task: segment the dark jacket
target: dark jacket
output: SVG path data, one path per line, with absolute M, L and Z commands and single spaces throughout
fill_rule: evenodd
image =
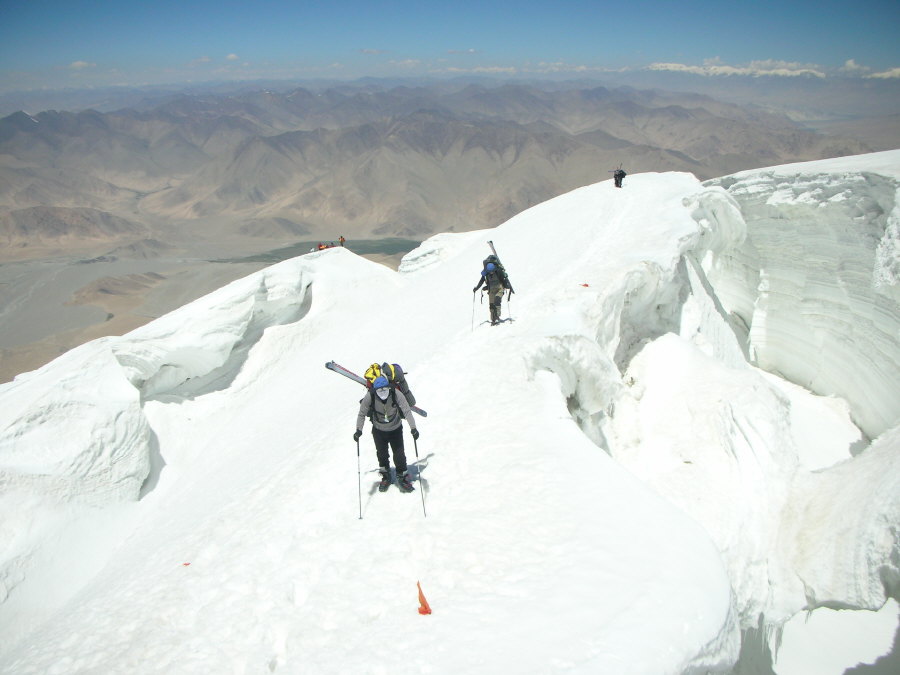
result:
M 503 267 L 498 263 L 495 263 L 495 269 L 489 273 L 486 268 L 482 270 L 480 279 L 474 290 L 476 291 L 484 285 L 485 285 L 490 295 L 505 289 L 511 289 L 511 285 L 509 281 L 508 276 Z

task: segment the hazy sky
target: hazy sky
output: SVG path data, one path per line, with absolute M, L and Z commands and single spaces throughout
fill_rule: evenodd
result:
M 470 1 L 278 0 L 241 1 L 99 0 L 0 0 L 0 90 L 69 86 L 160 83 L 238 79 L 432 75 L 472 73 L 600 75 L 604 69 L 638 68 L 660 63 L 699 68 L 708 73 L 730 69 L 792 71 L 800 69 L 825 74 L 839 72 L 900 77 L 900 2 L 896 0 L 851 2 L 845 0 L 710 2 L 549 0 L 545 2 Z

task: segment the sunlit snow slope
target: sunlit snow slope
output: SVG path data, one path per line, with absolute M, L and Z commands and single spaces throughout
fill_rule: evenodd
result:
M 870 343 L 890 356 L 852 374 L 896 398 L 897 286 L 897 190 L 900 152 L 747 173 L 707 186 L 686 174 L 630 175 L 621 191 L 608 182 L 588 186 L 528 210 L 492 231 L 434 236 L 406 257 L 398 274 L 339 247 L 281 263 L 236 282 L 118 339 L 104 337 L 0 388 L 0 671 L 22 673 L 255 672 L 557 672 L 678 673 L 729 672 L 738 656 L 741 628 L 781 624 L 796 612 L 822 605 L 875 609 L 897 588 L 900 444 L 897 407 L 824 386 L 867 360 Z M 772 299 L 768 262 L 780 248 L 767 215 L 759 229 L 756 181 L 808 183 L 807 172 L 847 184 L 842 201 L 859 200 L 868 216 L 843 222 L 851 245 L 824 243 L 805 210 L 798 236 L 820 269 L 854 267 L 854 274 L 811 297 L 823 341 L 857 340 L 846 325 L 871 305 L 865 345 L 846 346 L 836 375 L 817 363 L 816 376 L 796 379 L 821 397 L 756 368 L 756 363 L 793 378 L 813 350 L 810 334 L 786 300 Z M 362 387 L 323 368 L 330 358 L 360 372 L 372 361 L 392 360 L 405 367 L 421 408 L 419 445 L 407 440 L 418 492 L 373 492 L 375 457 L 368 432 L 357 449 L 351 438 Z M 492 239 L 516 288 L 499 327 L 486 325 L 487 310 L 471 293 Z M 877 176 L 880 217 L 856 180 L 862 174 Z M 416 582 L 420 581 L 434 614 L 419 615 Z M 854 421 L 876 440 L 868 450 Z M 854 301 L 838 307 L 836 286 Z

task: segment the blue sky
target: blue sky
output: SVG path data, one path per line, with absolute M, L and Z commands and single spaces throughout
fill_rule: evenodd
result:
M 819 73 L 854 72 L 861 75 L 891 74 L 900 77 L 900 2 L 764 1 L 750 2 L 593 1 L 567 0 L 540 3 L 455 0 L 410 2 L 269 0 L 236 2 L 133 0 L 79 2 L 0 0 L 0 90 L 267 78 L 343 78 L 496 73 L 502 75 L 598 75 L 607 69 L 638 68 L 663 63 L 715 73 L 737 68 L 741 73 L 767 69 L 785 73 L 802 69 Z

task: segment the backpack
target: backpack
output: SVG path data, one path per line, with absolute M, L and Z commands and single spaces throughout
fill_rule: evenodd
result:
M 415 398 L 410 389 L 405 377 L 405 373 L 399 364 L 390 364 L 386 362 L 380 365 L 376 363 L 372 363 L 366 371 L 364 375 L 367 388 L 371 388 L 372 384 L 379 376 L 384 375 L 389 381 L 392 393 L 396 389 L 403 393 L 410 406 L 414 406 L 416 402 Z
M 494 263 L 496 267 L 502 268 L 499 258 L 495 255 L 491 254 L 483 260 L 483 267 L 486 267 L 488 263 Z
M 486 277 L 489 274 L 496 274 L 498 279 L 504 288 L 509 288 L 508 276 L 503 265 L 500 263 L 499 258 L 495 255 L 492 254 L 483 260 L 483 273 Z M 486 268 L 489 263 L 493 263 L 495 266 L 494 272 L 490 273 L 486 273 Z

